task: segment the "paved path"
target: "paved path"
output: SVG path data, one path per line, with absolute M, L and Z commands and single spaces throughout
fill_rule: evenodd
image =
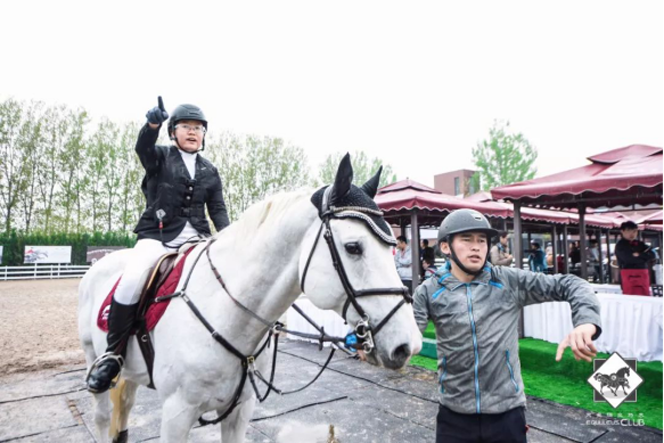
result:
M 397 372 L 377 368 L 339 355 L 316 383 L 302 393 L 282 397 L 271 394 L 267 401 L 257 407 L 247 437 L 247 442 L 260 443 L 327 442 L 329 424 L 334 425 L 336 436 L 341 443 L 370 442 L 430 442 L 434 440 L 435 416 L 437 408 L 435 374 L 413 366 Z M 13 375 L 0 380 L 0 443 L 54 442 L 93 443 L 92 404 L 90 395 L 83 390 L 84 368 L 75 367 Z M 530 426 L 529 439 L 530 443 L 567 442 L 601 443 L 616 442 L 662 442 L 662 433 L 650 428 L 594 425 L 585 423 L 591 418 L 582 410 L 530 398 L 527 418 Z M 327 356 L 327 352 L 318 352 L 314 345 L 284 340 L 281 345 L 278 363 L 277 384 L 284 389 L 291 389 L 302 385 L 314 376 Z M 160 405 L 155 392 L 141 387 L 130 420 L 130 442 L 158 442 Z M 219 428 L 215 427 L 194 428 L 189 439 L 193 442 L 220 442 Z

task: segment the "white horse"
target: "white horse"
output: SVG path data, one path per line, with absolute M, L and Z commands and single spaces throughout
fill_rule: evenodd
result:
M 301 293 L 300 283 L 314 306 L 343 313 L 350 326 L 361 325 L 358 331 L 374 330 L 369 336 L 368 359 L 370 363 L 396 369 L 404 366 L 411 356 L 421 350 L 421 336 L 416 326 L 411 305 L 402 302 L 409 297 L 396 294 L 402 286 L 394 265 L 391 247 L 392 235 L 373 202 L 381 171 L 361 188 L 351 186 L 352 170 L 348 154 L 339 166 L 335 184 L 314 194 L 300 192 L 276 195 L 249 208 L 238 221 L 217 235 L 209 250 L 209 260 L 205 253 L 191 269 L 196 257 L 204 251 L 204 245 L 196 246 L 187 260 L 182 276 L 191 274 L 186 293 L 212 327 L 244 356 L 251 356 L 262 343 L 270 328 L 236 305 L 229 294 L 258 316 L 275 323 Z M 155 351 L 153 377 L 155 386 L 162 403 L 161 442 L 185 442 L 191 429 L 201 415 L 214 410 L 221 415 L 231 407 L 243 373 L 240 360 L 215 340 L 182 298 L 173 298 L 167 310 L 151 334 Z M 97 327 L 96 320 L 101 304 L 120 275 L 131 249 L 111 254 L 93 266 L 82 280 L 79 290 L 79 334 L 89 367 L 106 349 L 106 334 Z M 112 392 L 122 389 L 115 397 L 120 401 L 113 408 L 116 429 L 111 437 L 115 442 L 126 441 L 128 414 L 134 402 L 137 386 L 150 384 L 147 368 L 134 336 L 128 345 L 126 362 L 121 374 L 122 380 Z M 248 381 L 241 392 L 238 405 L 221 424 L 222 443 L 243 442 L 255 403 L 255 394 Z M 110 393 L 95 394 L 95 421 L 100 441 L 108 442 L 110 426 Z M 265 352 L 255 362 L 263 374 L 270 359 Z M 211 269 L 210 263 L 214 264 L 225 281 L 228 292 L 224 291 Z M 344 284 L 333 263 L 334 250 L 348 284 Z M 321 233 L 326 225 L 330 230 L 331 241 L 328 246 Z M 348 288 L 361 298 L 349 302 Z

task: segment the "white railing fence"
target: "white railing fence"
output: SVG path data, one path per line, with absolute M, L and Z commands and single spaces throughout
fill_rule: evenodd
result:
M 34 265 L 16 266 L 0 266 L 0 281 L 5 280 L 47 279 L 78 278 L 82 278 L 85 273 L 90 267 L 89 265 L 50 264 L 32 264 Z

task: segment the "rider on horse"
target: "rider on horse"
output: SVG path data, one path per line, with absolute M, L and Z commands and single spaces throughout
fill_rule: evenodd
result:
M 174 110 L 168 124 L 168 134 L 173 144 L 169 146 L 156 146 L 160 127 L 169 117 L 159 96 L 159 105 L 146 113 L 147 122 L 138 135 L 136 151 L 146 172 L 142 184 L 142 189 L 147 201 L 146 208 L 134 231 L 139 236 L 132 257 L 126 264 L 121 280 L 114 293 L 108 320 L 107 352 L 99 358 L 88 379 L 88 390 L 95 393 L 105 392 L 122 368 L 127 342 L 133 327 L 141 291 L 151 269 L 162 255 L 175 250 L 190 239 L 211 234 L 205 211 L 205 205 L 218 232 L 230 224 L 222 192 L 222 183 L 217 169 L 212 163 L 198 154 L 205 146 L 204 140 L 208 123 L 201 109 L 194 105 L 182 104 Z

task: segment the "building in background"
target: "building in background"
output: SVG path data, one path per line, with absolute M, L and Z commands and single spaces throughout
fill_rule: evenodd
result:
M 453 171 L 440 174 L 434 176 L 434 188 L 442 193 L 461 197 L 471 195 L 478 191 L 478 189 L 474 189 L 471 178 L 475 173 L 477 171 L 462 169 L 461 170 Z

